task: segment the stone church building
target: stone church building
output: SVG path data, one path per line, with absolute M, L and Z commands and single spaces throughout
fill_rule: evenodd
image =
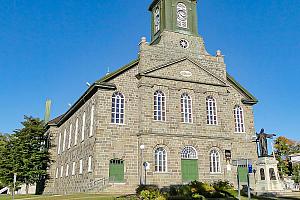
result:
M 227 72 L 222 53 L 218 50 L 216 55 L 211 55 L 206 51 L 203 39 L 197 32 L 197 0 L 154 0 L 149 8 L 152 24 L 151 42 L 142 37 L 139 46 L 138 58 L 114 72 L 109 74 L 92 84 L 87 90 L 67 112 L 48 123 L 47 131 L 51 138 L 51 154 L 54 161 L 49 168 L 50 179 L 46 186 L 45 192 L 58 194 L 84 192 L 106 191 L 132 192 L 140 183 L 155 184 L 161 186 L 186 183 L 193 180 L 208 182 L 220 180 L 228 180 L 235 183 L 236 175 L 236 169 L 232 164 L 233 160 L 243 158 L 250 159 L 254 162 L 257 158 L 256 146 L 252 139 L 255 132 L 254 128 L 253 105 L 257 103 L 256 99 L 232 77 Z

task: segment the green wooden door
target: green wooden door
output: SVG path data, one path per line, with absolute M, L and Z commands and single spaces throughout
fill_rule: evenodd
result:
M 199 175 L 198 174 L 198 160 L 196 159 L 182 159 L 181 162 L 181 168 L 182 178 L 183 182 L 188 182 L 196 180 L 198 180 Z
M 239 176 L 240 182 L 247 182 L 247 176 L 248 170 L 247 166 L 239 166 L 238 169 Z
M 110 161 L 109 170 L 109 180 L 113 182 L 120 183 L 124 182 L 124 162 L 123 160 L 119 160 L 115 159 Z

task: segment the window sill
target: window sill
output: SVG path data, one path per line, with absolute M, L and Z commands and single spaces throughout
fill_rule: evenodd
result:
M 219 124 L 205 124 L 208 126 L 219 126 Z
M 181 122 L 181 124 L 193 125 L 192 124 L 194 123 L 192 122 Z
M 114 125 L 125 126 L 127 124 L 123 123 L 109 123 L 110 125 Z
M 247 132 L 245 132 L 233 132 L 236 134 L 243 134 Z
M 156 172 L 156 171 L 152 173 L 157 174 L 166 174 L 166 175 L 171 173 L 167 171 L 165 172 Z
M 222 172 L 210 172 L 211 175 L 222 175 Z
M 154 122 L 165 123 L 166 123 L 166 120 L 153 120 Z

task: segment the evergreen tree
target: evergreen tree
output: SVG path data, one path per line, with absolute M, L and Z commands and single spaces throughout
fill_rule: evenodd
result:
M 0 133 L 0 168 L 0 182 L 1 188 L 5 186 L 9 185 L 10 182 L 9 177 L 9 172 L 7 163 L 9 162 L 7 158 L 9 153 L 8 148 L 8 137 Z
M 13 140 L 13 136 L 11 135 L 5 135 L 1 134 L 0 137 L 0 181 L 3 187 L 5 186 L 8 187 L 12 188 L 13 186 L 13 180 L 14 174 L 16 171 L 15 165 L 16 161 L 14 158 L 14 156 L 13 152 L 14 146 L 12 140 Z
M 45 130 L 43 121 L 37 118 L 29 117 L 25 116 L 25 121 L 21 123 L 24 127 L 15 131 L 14 137 L 12 141 L 13 149 L 10 156 L 14 158 L 15 171 L 16 171 L 20 181 L 26 184 L 26 193 L 28 193 L 29 185 L 36 183 L 43 182 L 47 176 L 47 168 L 50 161 L 48 149 L 46 147 L 47 141 L 47 137 L 45 134 Z

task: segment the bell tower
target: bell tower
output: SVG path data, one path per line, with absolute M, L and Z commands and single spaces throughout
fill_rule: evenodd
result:
M 152 41 L 156 40 L 164 30 L 191 35 L 198 36 L 197 17 L 197 0 L 153 0 L 152 4 L 150 5 L 149 10 L 152 14 L 151 38 Z

